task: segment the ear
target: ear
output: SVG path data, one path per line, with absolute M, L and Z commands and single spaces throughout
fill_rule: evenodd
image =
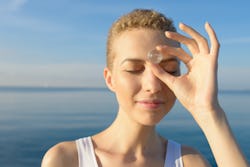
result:
M 115 92 L 115 90 L 113 82 L 112 74 L 110 70 L 106 67 L 105 66 L 104 71 L 103 73 L 106 84 L 111 91 L 114 92 Z

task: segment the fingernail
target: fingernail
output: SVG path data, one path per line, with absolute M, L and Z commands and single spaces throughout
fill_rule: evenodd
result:
M 157 51 L 158 50 L 161 50 L 162 46 L 163 45 L 160 45 L 156 46 Z
M 210 26 L 209 22 L 207 20 L 205 23 L 205 26 Z
M 166 48 L 166 45 L 160 45 L 156 46 L 157 51 L 158 50 L 162 50 L 160 49 Z
M 170 36 L 170 32 L 169 31 L 165 31 L 165 34 L 168 38 Z
M 181 29 L 186 25 L 184 23 L 180 22 L 179 24 L 179 28 Z

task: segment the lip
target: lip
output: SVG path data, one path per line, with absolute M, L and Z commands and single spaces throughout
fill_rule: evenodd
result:
M 163 103 L 164 105 L 164 101 L 156 99 L 152 99 L 152 100 L 150 99 L 146 99 L 148 100 L 139 100 L 135 102 L 144 108 L 151 109 L 155 109 L 159 108 Z

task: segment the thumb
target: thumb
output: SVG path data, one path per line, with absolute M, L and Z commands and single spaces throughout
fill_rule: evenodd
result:
M 176 79 L 176 77 L 168 73 L 161 68 L 158 64 L 154 64 L 150 62 L 149 65 L 154 75 L 156 76 L 163 82 L 172 90 L 173 90 L 173 86 Z

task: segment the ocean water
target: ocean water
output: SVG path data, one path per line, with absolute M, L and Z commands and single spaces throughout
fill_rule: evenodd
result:
M 85 88 L 6 88 L 0 88 L 0 167 L 33 167 L 40 166 L 43 155 L 53 145 L 61 141 L 72 140 L 97 133 L 107 127 L 116 116 L 117 106 L 114 94 L 105 89 Z M 165 137 L 196 148 L 208 159 L 213 166 L 216 166 L 212 155 L 206 140 L 203 134 L 187 111 L 177 102 L 175 106 L 172 110 L 161 122 L 156 129 Z M 249 145 L 250 133 L 249 129 L 250 125 L 250 91 L 222 91 L 219 95 L 220 102 L 226 112 L 233 131 L 237 140 L 246 156 L 249 162 L 250 158 L 250 147 Z

